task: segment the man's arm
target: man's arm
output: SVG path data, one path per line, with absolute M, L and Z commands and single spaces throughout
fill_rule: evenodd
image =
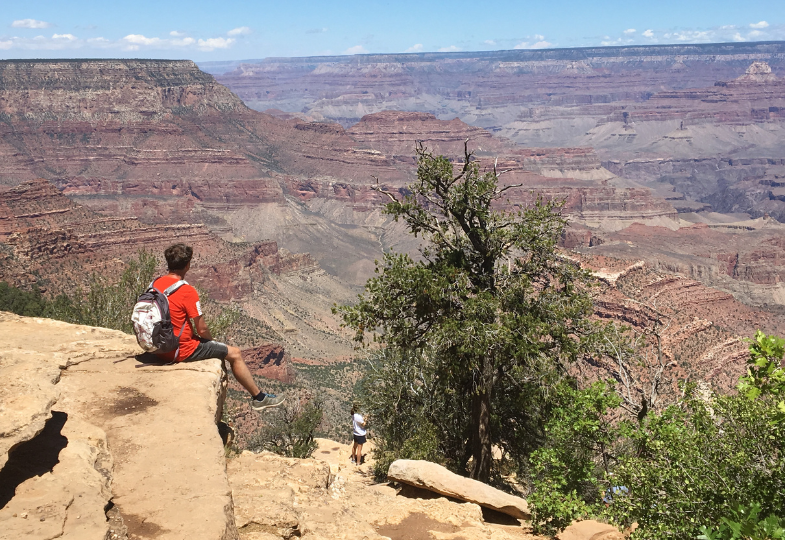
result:
M 207 325 L 203 315 L 198 316 L 193 318 L 194 329 L 199 336 L 205 340 L 212 341 L 213 339 L 209 329 Z

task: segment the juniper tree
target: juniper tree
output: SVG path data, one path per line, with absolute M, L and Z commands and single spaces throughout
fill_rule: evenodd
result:
M 355 330 L 358 343 L 372 337 L 393 353 L 386 357 L 400 359 L 429 357 L 421 365 L 430 373 L 417 375 L 418 370 L 411 370 L 411 379 L 395 386 L 376 378 L 369 401 L 384 400 L 383 392 L 398 392 L 388 414 L 419 415 L 407 395 L 427 386 L 430 392 L 449 394 L 452 405 L 428 410 L 422 418 L 435 428 L 445 460 L 456 471 L 487 482 L 492 470 L 492 444 L 506 453 L 521 455 L 536 433 L 531 428 L 542 391 L 564 374 L 569 363 L 596 350 L 598 326 L 588 320 L 593 310 L 588 273 L 558 252 L 557 245 L 567 222 L 560 214 L 561 203 L 539 199 L 531 206 L 519 211 L 503 211 L 505 192 L 515 185 L 500 187 L 496 168 L 483 172 L 466 146 L 462 162 L 454 166 L 446 156 L 435 156 L 420 144 L 416 147 L 417 180 L 406 189 L 394 193 L 377 186 L 390 199 L 383 212 L 405 222 L 411 234 L 423 239 L 417 260 L 406 254 L 388 252 L 377 265 L 376 276 L 370 279 L 356 305 L 339 307 L 346 325 Z M 439 416 L 450 415 L 449 422 Z

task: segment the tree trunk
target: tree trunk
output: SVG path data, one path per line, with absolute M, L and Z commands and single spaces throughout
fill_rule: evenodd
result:
M 472 395 L 472 425 L 473 429 L 472 452 L 472 467 L 470 473 L 471 478 L 487 483 L 489 479 L 492 458 L 491 449 L 490 416 L 490 406 L 491 390 L 490 377 L 483 372 L 481 386 L 476 394 Z

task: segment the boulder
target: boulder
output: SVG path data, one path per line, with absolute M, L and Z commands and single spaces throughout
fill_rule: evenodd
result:
M 556 540 L 625 540 L 624 535 L 617 529 L 614 526 L 592 520 L 575 521 L 563 531 L 556 535 Z
M 527 503 L 524 499 L 505 493 L 484 483 L 457 475 L 437 464 L 422 460 L 396 460 L 391 465 L 388 471 L 389 479 L 438 493 L 442 495 L 473 503 L 511 516 L 520 519 L 528 519 L 530 515 Z

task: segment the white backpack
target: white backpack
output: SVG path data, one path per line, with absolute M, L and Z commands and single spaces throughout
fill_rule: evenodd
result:
M 179 280 L 162 292 L 157 290 L 151 283 L 147 290 L 139 296 L 133 310 L 131 318 L 138 343 L 146 352 L 157 353 L 164 353 L 175 351 L 179 348 L 179 339 L 185 328 L 186 320 L 178 335 L 174 334 L 169 308 L 168 297 L 186 283 L 184 280 Z

